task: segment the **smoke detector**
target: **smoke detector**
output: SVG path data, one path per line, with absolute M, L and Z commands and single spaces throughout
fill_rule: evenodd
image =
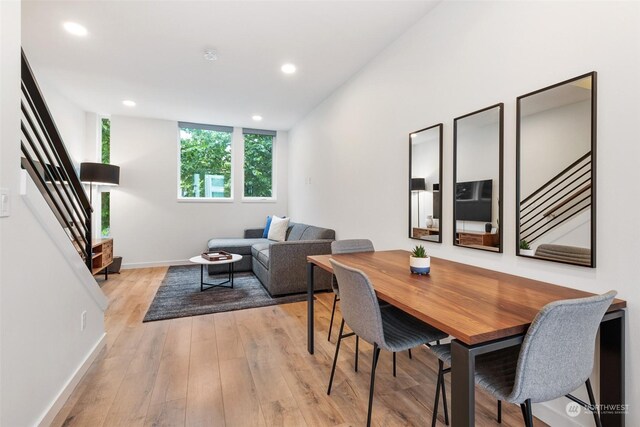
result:
M 204 59 L 208 61 L 215 61 L 218 59 L 218 55 L 216 51 L 211 49 L 208 49 L 204 51 Z

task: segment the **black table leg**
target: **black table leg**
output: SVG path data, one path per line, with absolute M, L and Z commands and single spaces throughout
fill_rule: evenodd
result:
M 617 427 L 625 425 L 625 413 L 627 408 L 625 404 L 625 310 L 619 310 L 605 315 L 600 326 L 600 391 L 601 421 L 603 426 L 613 426 Z
M 468 346 L 456 340 L 452 340 L 451 345 L 452 360 L 451 365 L 451 423 L 452 427 L 474 427 L 475 423 L 475 355 Z
M 210 283 L 204 282 L 204 271 L 205 265 L 201 263 L 201 292 L 212 289 L 218 287 L 229 288 L 233 288 L 234 272 L 234 268 L 233 263 L 229 263 L 228 272 L 228 280 L 218 283 Z M 228 283 L 230 283 L 230 286 L 223 286 Z M 207 286 L 207 288 L 204 287 Z
M 308 351 L 310 354 L 314 354 L 314 297 L 313 293 L 314 289 L 314 264 L 311 263 L 307 263 L 307 292 L 308 314 Z

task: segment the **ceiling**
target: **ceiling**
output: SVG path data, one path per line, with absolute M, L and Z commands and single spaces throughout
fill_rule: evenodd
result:
M 22 43 L 36 76 L 46 86 L 53 87 L 84 110 L 92 112 L 279 130 L 287 130 L 377 55 L 383 49 L 433 8 L 438 1 L 88 1 L 30 1 L 22 1 Z M 63 30 L 64 21 L 74 21 L 85 26 L 89 33 L 86 37 L 76 37 Z M 284 75 L 279 68 L 286 62 L 293 62 L 299 70 L 293 75 Z M 206 48 L 216 49 L 219 59 L 213 63 L 202 58 Z M 126 98 L 138 104 L 132 108 L 121 105 Z M 263 116 L 262 122 L 252 121 L 255 114 Z

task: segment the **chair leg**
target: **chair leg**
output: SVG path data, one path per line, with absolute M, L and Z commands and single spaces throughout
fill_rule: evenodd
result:
M 439 408 L 439 404 L 440 390 L 442 382 L 441 379 L 443 376 L 443 363 L 439 359 L 439 368 L 437 382 L 436 386 L 435 399 L 433 409 L 432 423 L 432 427 L 436 427 L 438 410 Z
M 367 423 L 367 427 L 370 427 L 371 423 L 372 409 L 373 398 L 374 394 L 375 374 L 378 360 L 380 351 L 380 349 L 376 343 L 374 343 L 373 354 L 373 358 L 371 372 L 370 388 L 369 397 L 368 410 Z
M 443 404 L 445 423 L 445 425 L 449 426 L 449 421 L 448 408 L 446 394 L 445 381 L 444 370 L 443 372 L 444 367 L 444 363 L 441 361 L 439 361 L 440 365 L 440 369 L 442 370 L 441 379 L 442 394 Z
M 531 401 L 532 400 L 528 399 L 522 404 L 521 403 L 521 408 L 526 427 L 534 427 L 533 420 Z
M 393 352 L 393 377 L 396 377 L 396 352 Z
M 497 422 L 500 423 L 502 422 L 502 402 L 503 401 L 499 400 L 497 402 Z
M 332 310 L 330 324 L 328 334 L 328 341 L 330 341 L 332 329 L 336 307 L 337 299 L 338 301 L 338 297 L 335 293 L 334 296 L 333 306 Z
M 412 359 L 412 354 L 411 349 L 408 349 L 408 354 L 410 359 Z
M 344 329 L 345 322 L 342 318 L 339 334 L 338 340 L 336 344 L 336 349 L 332 367 L 330 379 L 328 387 L 327 394 L 330 395 L 331 390 L 335 372 L 337 360 L 338 358 L 340 346 Z
M 587 379 L 585 385 L 586 383 L 586 386 L 591 406 L 590 410 L 591 410 L 594 417 L 595 421 L 597 427 L 602 427 L 601 421 L 599 413 L 597 409 L 596 403 L 592 387 L 590 381 L 590 379 Z
M 357 372 L 358 372 L 358 368 L 359 350 L 359 338 L 356 334 L 355 356 L 355 366 L 354 371 Z

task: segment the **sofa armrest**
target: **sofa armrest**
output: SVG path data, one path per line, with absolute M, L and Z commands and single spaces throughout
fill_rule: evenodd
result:
M 245 229 L 244 232 L 244 238 L 262 238 L 263 236 L 264 228 L 254 228 L 252 229 Z
M 302 275 L 306 274 L 306 270 L 307 256 L 329 254 L 331 253 L 331 244 L 333 240 L 327 239 L 319 240 L 288 241 L 273 243 L 270 247 L 269 263 L 270 265 L 269 269 L 271 274 L 289 274 L 295 271 Z

